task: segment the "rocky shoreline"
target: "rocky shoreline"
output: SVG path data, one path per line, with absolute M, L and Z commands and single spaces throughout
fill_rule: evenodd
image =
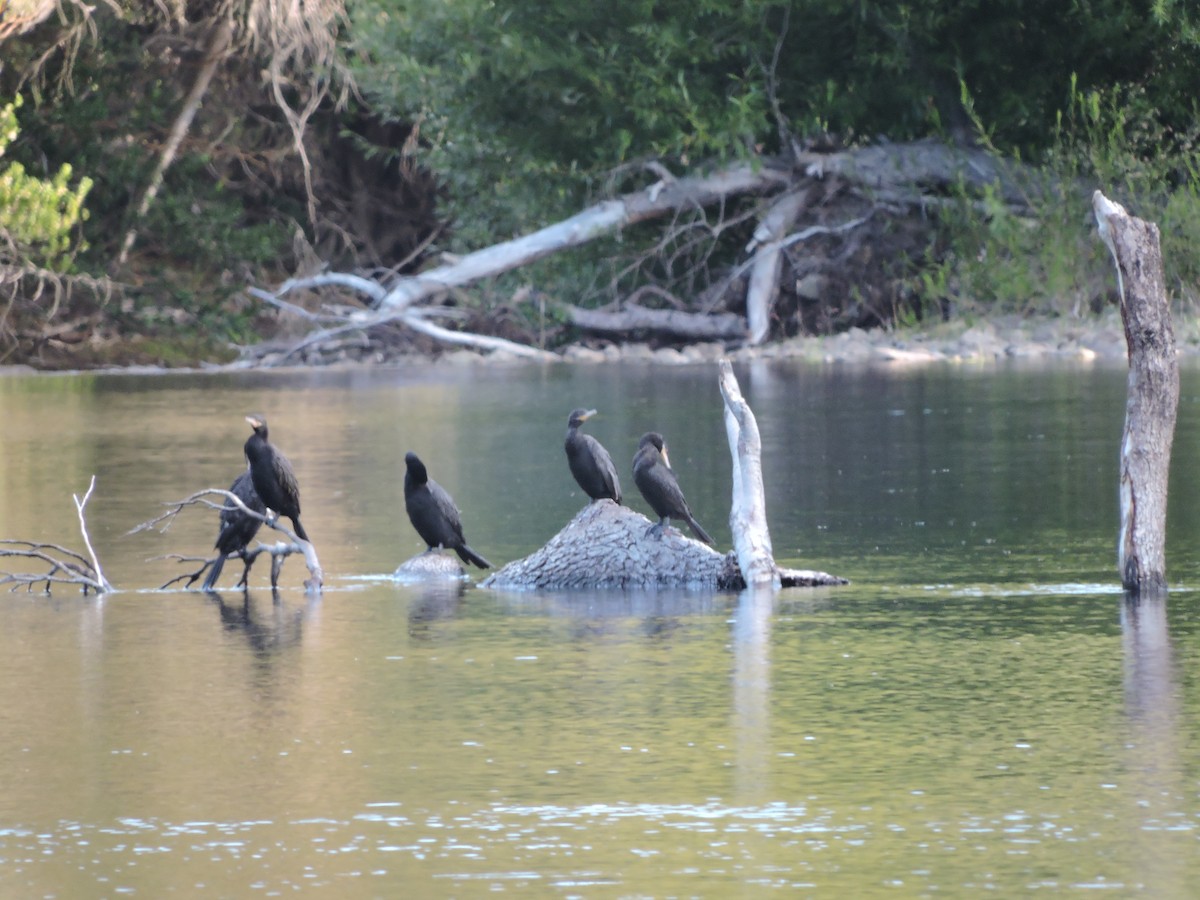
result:
M 1002 317 L 986 321 L 971 322 L 959 320 L 916 328 L 863 330 L 858 328 L 834 336 L 799 337 L 758 347 L 729 350 L 719 343 L 690 345 L 682 348 L 655 348 L 646 343 L 612 344 L 599 349 L 577 343 L 562 351 L 563 361 L 586 364 L 630 362 L 676 365 L 710 363 L 727 356 L 738 363 L 753 360 L 795 360 L 820 364 L 883 364 L 990 363 L 1015 360 L 1106 362 L 1124 365 L 1128 356 L 1120 313 L 1112 310 L 1086 319 Z M 1174 325 L 1179 356 L 1200 356 L 1200 323 L 1189 318 Z M 485 356 L 469 351 L 454 351 L 439 358 L 440 363 L 461 364 L 518 359 L 499 352 Z
M 816 364 L 915 366 L 935 364 L 992 364 L 1016 361 L 1073 362 L 1124 365 L 1127 357 L 1123 327 L 1118 310 L 1112 309 L 1100 315 L 1083 318 L 1062 318 L 1006 316 L 977 321 L 962 319 L 909 328 L 854 330 L 831 336 L 797 337 L 757 347 L 730 349 L 719 342 L 660 348 L 647 343 L 571 344 L 556 355 L 561 362 L 579 365 L 625 363 L 664 365 L 710 364 L 726 356 L 734 361 L 787 360 Z M 306 348 L 300 356 L 285 359 L 285 349 L 258 347 L 233 364 L 200 363 L 194 367 L 112 366 L 87 370 L 147 373 L 202 371 L 230 371 L 268 368 L 293 369 L 424 364 L 448 366 L 530 363 L 512 352 L 454 349 L 433 353 L 419 353 L 400 348 L 382 348 L 367 340 Z M 1200 357 L 1200 319 L 1176 314 L 1175 326 L 1177 352 L 1181 358 Z M 0 366 L 0 375 L 43 371 L 27 365 Z

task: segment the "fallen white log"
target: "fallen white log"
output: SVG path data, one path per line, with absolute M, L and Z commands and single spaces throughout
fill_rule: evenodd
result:
M 778 284 L 782 263 L 783 241 L 807 202 L 808 189 L 788 191 L 775 200 L 762 219 L 749 249 L 755 250 L 746 300 L 748 333 L 748 343 L 753 346 L 761 344 L 769 336 L 771 314 L 778 292 Z
M 388 291 L 380 303 L 382 309 L 402 308 L 456 286 L 460 286 L 528 264 L 560 250 L 581 245 L 623 227 L 692 206 L 705 206 L 729 196 L 778 189 L 787 185 L 793 176 L 789 170 L 765 165 L 755 166 L 746 165 L 718 171 L 710 175 L 659 182 L 643 190 L 594 205 L 567 219 L 527 235 L 467 254 L 454 262 L 413 276 L 402 277 Z

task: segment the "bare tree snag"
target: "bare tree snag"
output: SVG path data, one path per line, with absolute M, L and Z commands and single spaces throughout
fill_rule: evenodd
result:
M 780 579 L 775 562 L 767 522 L 764 484 L 761 466 L 761 439 L 754 415 L 743 397 L 729 359 L 719 361 L 719 385 L 724 404 L 724 420 L 732 461 L 732 496 L 730 523 L 739 568 L 748 586 L 779 585 Z
M 771 314 L 778 292 L 778 284 L 782 263 L 783 242 L 807 202 L 808 189 L 800 189 L 787 192 L 775 200 L 761 220 L 748 251 L 756 251 L 746 298 L 748 334 L 748 344 L 760 345 L 769 335 Z
M 270 545 L 259 542 L 255 549 L 247 551 L 250 557 L 246 567 L 246 573 L 259 553 L 268 552 L 272 559 L 271 586 L 276 588 L 283 560 L 292 553 L 302 553 L 311 577 L 304 582 L 307 593 L 320 594 L 323 587 L 323 572 L 315 548 L 311 542 L 301 540 L 276 517 L 272 518 L 250 509 L 234 494 L 226 490 L 209 488 L 197 492 L 181 500 L 165 503 L 168 511 L 133 527 L 127 534 L 131 535 L 150 530 L 165 533 L 182 510 L 190 506 L 199 505 L 220 511 L 223 505 L 208 499 L 209 496 L 219 496 L 234 503 L 243 513 L 261 520 L 266 526 L 283 534 L 288 540 Z M 187 585 L 193 584 L 214 560 L 209 559 L 197 572 L 184 574 L 167 582 L 163 588 L 187 578 Z M 200 561 L 196 558 L 173 555 L 166 557 L 182 561 Z
M 1164 282 L 1158 226 L 1132 216 L 1097 190 L 1093 195 L 1093 206 L 1100 235 L 1112 254 L 1116 266 L 1121 310 L 1129 356 L 1126 414 L 1120 449 L 1118 567 L 1124 588 L 1131 593 L 1162 591 L 1166 588 L 1165 537 L 1169 468 L 1180 389 L 1174 332 Z
M 91 590 L 100 595 L 114 590 L 102 572 L 98 558 L 93 548 L 87 527 L 85 510 L 94 490 L 96 480 L 94 474 L 83 497 L 73 494 L 82 536 L 88 557 L 56 544 L 18 540 L 0 540 L 0 558 L 24 558 L 34 560 L 47 566 L 48 570 L 43 573 L 19 573 L 0 571 L 0 584 L 12 584 L 14 591 L 23 586 L 30 591 L 36 584 L 45 584 L 44 592 L 49 595 L 52 583 L 80 585 L 85 595 Z

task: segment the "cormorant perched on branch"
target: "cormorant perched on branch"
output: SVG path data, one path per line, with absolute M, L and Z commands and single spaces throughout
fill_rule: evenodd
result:
M 596 414 L 596 410 L 587 410 L 579 408 L 570 413 L 565 442 L 565 449 L 571 471 L 578 484 L 592 500 L 608 498 L 620 504 L 622 496 L 618 475 L 609 453 L 594 437 L 580 432 L 579 428 L 582 423 Z
M 671 469 L 664 440 L 660 434 L 651 432 L 643 435 L 633 462 L 634 480 L 645 500 L 659 517 L 660 521 L 646 532 L 659 531 L 668 526 L 671 518 L 684 519 L 698 539 L 710 545 L 716 544 L 695 519 Z
M 298 484 L 290 462 L 268 439 L 268 427 L 265 419 L 260 414 L 245 417 L 254 430 L 244 445 L 244 452 L 249 464 L 253 485 L 263 503 L 278 515 L 289 518 L 293 524 L 296 536 L 307 543 L 309 539 L 300 521 L 300 498 Z
M 460 512 L 449 494 L 436 482 L 429 478 L 426 467 L 416 454 L 410 451 L 405 455 L 406 469 L 404 488 L 406 511 L 415 529 L 431 551 L 439 546 L 455 550 L 460 558 L 481 568 L 490 568 L 491 564 L 467 545 L 463 533 Z
M 227 556 L 238 555 L 245 561 L 247 545 L 254 539 L 263 521 L 248 514 L 227 497 L 220 514 L 220 529 L 215 545 L 220 554 L 214 562 L 203 584 L 203 590 L 213 590 L 222 571 Z M 229 489 L 248 509 L 265 515 L 266 508 L 254 487 L 251 471 L 247 469 L 236 478 Z

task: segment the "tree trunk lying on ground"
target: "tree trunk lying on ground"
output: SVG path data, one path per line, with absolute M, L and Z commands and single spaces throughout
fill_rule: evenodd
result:
M 1169 469 L 1180 389 L 1176 344 L 1164 280 L 1158 227 L 1132 216 L 1097 190 L 1092 198 L 1099 231 L 1116 264 L 1121 309 L 1129 355 L 1126 415 L 1120 450 L 1118 566 L 1124 588 L 1131 593 L 1163 591 L 1166 587 L 1165 538 Z
M 555 355 L 520 343 L 435 325 L 430 318 L 455 311 L 418 304 L 645 221 L 712 206 L 722 208 L 735 198 L 750 195 L 764 198 L 755 239 L 743 250 L 748 257 L 734 272 L 749 272 L 746 301 L 749 317 L 731 313 L 714 316 L 685 311 L 669 313 L 632 306 L 615 313 L 590 312 L 566 306 L 573 325 L 583 330 L 624 338 L 649 331 L 687 340 L 718 340 L 762 343 L 767 337 L 778 293 L 781 251 L 815 235 L 846 233 L 864 225 L 869 215 L 832 226 L 817 225 L 790 234 L 798 214 L 816 193 L 807 189 L 828 179 L 853 186 L 877 206 L 922 207 L 945 201 L 962 186 L 978 190 L 994 184 L 1007 203 L 1024 209 L 1031 177 L 1018 167 L 986 152 L 927 141 L 849 149 L 833 154 L 805 154 L 793 165 L 765 159 L 680 179 L 667 175 L 647 188 L 597 203 L 571 217 L 531 233 L 465 255 L 417 274 L 398 277 L 384 283 L 350 273 L 328 273 L 290 280 L 272 292 L 251 289 L 250 294 L 326 326 L 286 350 L 276 362 L 341 335 L 395 322 L 435 340 L 489 351 L 503 350 L 538 359 L 554 359 Z M 369 309 L 316 316 L 282 299 L 291 291 L 351 290 L 365 298 Z

